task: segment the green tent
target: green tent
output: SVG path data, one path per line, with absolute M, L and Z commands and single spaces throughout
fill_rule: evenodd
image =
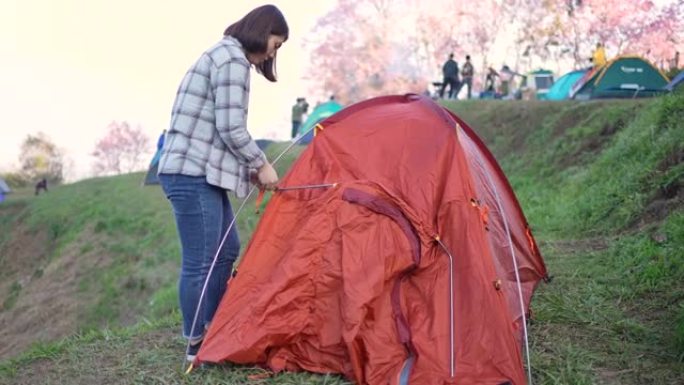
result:
M 577 91 L 574 95 L 574 99 L 583 100 L 601 98 L 621 98 L 652 97 L 663 93 L 663 88 L 668 82 L 667 77 L 646 60 L 637 56 L 619 56 L 609 62 L 604 66 L 596 71 Z

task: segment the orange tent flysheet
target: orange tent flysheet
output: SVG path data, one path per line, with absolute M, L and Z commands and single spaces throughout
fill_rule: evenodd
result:
M 522 347 L 524 317 L 537 284 L 546 277 L 546 268 L 518 202 L 495 158 L 465 122 L 430 99 L 416 95 L 378 97 L 350 106 L 320 123 L 323 128 L 283 178 L 280 187 L 332 184 L 326 187 L 277 191 L 267 206 L 215 316 L 196 361 L 259 364 L 276 371 L 303 370 L 321 373 L 340 373 L 359 384 L 526 384 Z

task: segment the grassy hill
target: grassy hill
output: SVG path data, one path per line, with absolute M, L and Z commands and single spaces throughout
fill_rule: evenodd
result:
M 448 105 L 480 134 L 495 154 L 509 178 L 539 242 L 553 281 L 540 287 L 532 302 L 533 316 L 530 328 L 533 373 L 536 384 L 684 384 L 684 135 L 684 95 L 653 100 L 578 102 L 463 101 Z M 158 187 L 141 187 L 142 173 L 117 177 L 93 179 L 59 187 L 37 198 L 21 191 L 0 206 L 0 338 L 0 384 L 226 384 L 251 383 L 292 384 L 345 384 L 343 378 L 302 373 L 284 374 L 256 381 L 252 376 L 263 373 L 257 368 L 230 366 L 197 370 L 188 376 L 183 375 L 183 341 L 179 338 L 180 318 L 175 306 L 179 247 L 170 207 Z M 244 245 L 259 218 L 249 203 L 237 221 Z M 301 150 L 298 146 L 286 155 L 278 167 L 282 174 Z M 284 144 L 269 147 L 271 159 L 284 149 Z

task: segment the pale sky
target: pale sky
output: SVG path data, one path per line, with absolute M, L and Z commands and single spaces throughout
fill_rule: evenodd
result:
M 171 107 L 178 85 L 186 71 L 203 51 L 220 39 L 225 28 L 252 9 L 267 2 L 236 0 L 3 0 L 0 4 L 0 88 L 3 92 L 0 107 L 0 172 L 17 169 L 20 144 L 27 134 L 45 132 L 73 163 L 67 177 L 73 180 L 89 175 L 92 158 L 88 155 L 111 121 L 127 121 L 133 126 L 140 126 L 150 138 L 153 147 L 161 130 L 168 127 Z M 290 109 L 297 96 L 307 96 L 308 85 L 302 80 L 308 56 L 302 47 L 302 41 L 313 27 L 316 19 L 332 8 L 335 0 L 270 0 L 284 13 L 290 28 L 290 38 L 278 54 L 278 83 L 269 83 L 253 70 L 248 127 L 254 138 L 288 139 L 290 131 Z

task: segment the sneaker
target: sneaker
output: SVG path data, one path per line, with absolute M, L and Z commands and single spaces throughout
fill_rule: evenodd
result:
M 200 341 L 194 344 L 190 344 L 187 349 L 186 356 L 186 360 L 189 362 L 194 362 L 196 356 L 202 344 L 202 340 L 200 340 Z

